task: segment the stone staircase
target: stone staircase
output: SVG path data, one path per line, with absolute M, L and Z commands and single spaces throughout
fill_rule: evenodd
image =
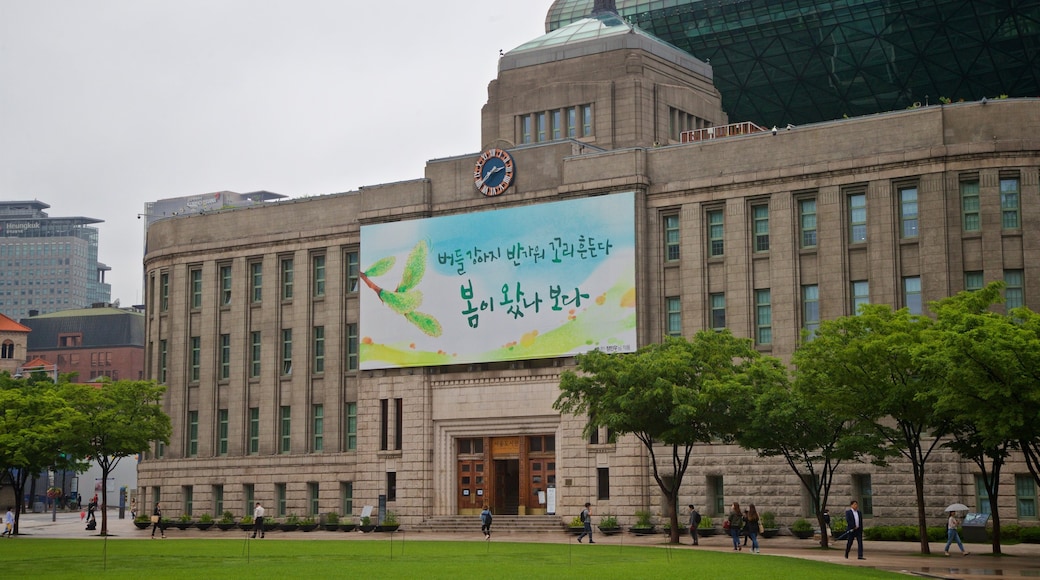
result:
M 562 533 L 566 531 L 561 516 L 552 515 L 519 516 L 513 515 L 495 515 L 493 520 L 492 529 L 495 535 L 518 533 Z M 420 524 L 410 528 L 419 532 L 442 533 L 458 533 L 479 534 L 481 525 L 479 515 L 444 515 L 430 517 Z

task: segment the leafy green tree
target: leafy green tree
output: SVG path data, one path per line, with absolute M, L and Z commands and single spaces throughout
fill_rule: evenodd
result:
M 860 421 L 874 430 L 884 444 L 876 449 L 875 459 L 883 461 L 892 456 L 901 455 L 911 464 L 914 478 L 921 553 L 930 554 L 925 506 L 925 477 L 927 462 L 942 441 L 938 436 L 945 430 L 943 420 L 934 413 L 934 391 L 927 386 L 943 379 L 926 372 L 916 353 L 933 321 L 929 318 L 912 315 L 905 309 L 894 311 L 888 305 L 866 305 L 856 315 L 822 322 L 812 340 L 801 345 L 793 356 L 805 395 L 818 404 Z
M 77 438 L 77 451 L 80 456 L 90 456 L 97 462 L 102 471 L 101 511 L 102 515 L 101 535 L 107 535 L 107 484 L 109 475 L 123 458 L 145 451 L 153 441 L 161 441 L 168 445 L 172 430 L 170 418 L 163 412 L 159 401 L 166 388 L 151 381 L 115 381 L 98 386 L 73 384 L 65 385 L 64 396 L 80 414 L 73 428 Z
M 632 434 L 644 445 L 650 457 L 653 476 L 670 507 L 670 542 L 678 543 L 678 496 L 694 445 L 708 442 L 733 430 L 735 426 L 728 424 L 723 399 L 719 394 L 719 380 L 735 374 L 760 357 L 747 340 L 735 338 L 728 332 L 702 331 L 691 339 L 669 337 L 662 343 L 646 346 L 633 353 L 615 354 L 593 351 L 576 357 L 580 373 L 568 371 L 561 376 L 561 393 L 554 405 L 559 411 L 589 418 L 586 435 L 600 427 L 606 427 L 620 435 Z M 666 471 L 657 455 L 661 448 L 669 448 L 671 468 Z

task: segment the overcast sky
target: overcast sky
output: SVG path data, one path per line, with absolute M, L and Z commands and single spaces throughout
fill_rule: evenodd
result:
M 552 0 L 139 0 L 0 0 L 0 200 L 40 200 L 50 205 L 49 215 L 99 217 L 99 260 L 111 266 L 112 297 L 125 305 L 141 303 L 143 221 L 136 218 L 147 201 L 227 190 L 243 193 L 265 189 L 292 197 L 350 191 L 362 186 L 422 177 L 426 160 L 477 152 L 480 147 L 480 109 L 487 99 L 487 84 L 496 77 L 499 49 L 509 50 L 544 33 L 544 21 Z

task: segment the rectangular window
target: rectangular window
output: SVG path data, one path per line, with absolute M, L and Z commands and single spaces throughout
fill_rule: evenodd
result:
M 963 181 L 960 183 L 962 226 L 963 232 L 976 232 L 981 230 L 980 202 L 979 191 L 979 182 L 977 179 L 972 181 Z
M 901 232 L 902 239 L 918 238 L 918 190 L 916 186 L 904 187 L 899 189 Z
M 680 254 L 680 245 L 679 216 L 675 214 L 664 216 L 664 233 L 665 255 L 665 260 L 671 262 L 679 260 Z
M 200 309 L 202 306 L 202 269 L 192 269 L 189 273 L 191 292 L 191 309 Z
M 904 301 L 904 306 L 908 309 L 911 314 L 920 315 L 922 312 L 923 303 L 922 303 L 921 280 L 918 275 L 913 277 L 906 277 L 903 279 Z
M 725 500 L 725 491 L 724 487 L 723 476 L 706 476 L 706 493 L 708 500 L 708 505 L 709 515 L 724 515 L 728 512 Z
M 214 504 L 214 514 L 218 519 L 224 513 L 224 500 L 223 485 L 212 485 L 212 493 Z
M 380 399 L 380 450 L 387 450 L 389 442 L 389 399 Z
M 403 446 L 403 426 L 404 422 L 403 411 L 403 398 L 397 398 L 393 400 L 395 401 L 394 416 L 395 420 L 394 431 L 395 450 L 401 450 Z
M 1023 282 L 1024 278 L 1023 274 L 1023 270 L 1004 270 L 1004 281 L 1006 285 L 1005 292 L 1005 306 L 1007 311 L 1024 306 L 1024 291 Z
M 220 303 L 223 307 L 231 304 L 232 294 L 232 276 L 231 278 L 232 269 L 230 265 L 224 265 L 219 268 L 221 295 Z
M 521 133 L 520 142 L 526 144 L 532 142 L 532 115 L 524 115 L 520 117 Z
M 819 290 L 818 285 L 804 285 L 802 289 L 803 327 L 808 333 L 809 339 L 811 340 L 819 326 L 820 321 L 819 300 Z
M 169 308 L 169 273 L 162 273 L 160 276 L 160 312 L 166 312 Z
M 546 141 L 546 133 L 547 117 L 545 112 L 540 112 L 535 114 L 536 134 L 536 142 L 542 142 Z
M 559 140 L 562 136 L 562 110 L 553 110 L 551 113 L 551 136 L 552 140 Z
M 582 105 L 580 109 L 582 117 L 582 136 L 587 137 L 593 135 L 592 124 L 592 105 Z
M 284 377 L 292 374 L 292 329 L 282 329 L 282 348 L 281 373 Z
M 342 513 L 347 516 L 348 522 L 353 512 L 353 482 L 341 482 L 341 505 Z
M 765 252 L 769 250 L 769 209 L 767 205 L 757 205 L 752 207 L 752 212 L 754 239 L 754 252 Z
M 248 452 L 251 456 L 259 453 L 259 436 L 260 426 L 259 407 L 249 407 L 248 446 Z
M 346 343 L 347 351 L 347 370 L 357 370 L 359 361 L 358 325 L 355 323 L 349 323 L 346 325 L 347 337 Z
M 1037 496 L 1036 485 L 1031 475 L 1015 474 L 1015 481 L 1016 499 L 1017 515 L 1018 519 L 1028 519 L 1033 520 L 1037 519 Z
M 287 512 L 287 491 L 285 483 L 275 483 L 275 490 L 276 512 L 276 517 L 285 517 Z
M 289 453 L 291 450 L 291 406 L 280 406 L 280 453 Z
M 262 263 L 258 262 L 250 263 L 251 303 L 260 303 L 262 300 Z
M 800 248 L 815 248 L 817 244 L 817 230 L 816 199 L 804 199 L 799 201 L 800 241 Z
M 610 500 L 610 487 L 609 468 L 601 467 L 597 469 L 597 500 Z
M 861 243 L 866 242 L 867 236 L 867 218 L 866 197 L 864 193 L 857 193 L 848 196 L 850 233 L 850 243 Z
M 162 338 L 159 342 L 159 369 L 158 376 L 160 384 L 165 384 L 167 380 L 167 340 Z
M 312 257 L 312 295 L 315 297 L 321 297 L 325 295 L 325 272 L 326 268 L 324 255 L 316 255 Z
M 722 210 L 715 210 L 707 212 L 708 225 L 709 257 L 718 257 L 723 255 L 724 251 L 724 218 Z
M 230 334 L 220 334 L 220 364 L 219 379 L 230 379 L 231 345 L 231 339 Z
M 250 377 L 255 378 L 259 377 L 261 372 L 261 333 L 258 331 L 252 331 L 250 334 Z
M 201 356 L 201 337 L 190 337 L 190 381 L 197 382 L 200 380 Z
M 860 511 L 864 517 L 873 516 L 873 505 L 872 478 L 870 474 L 855 474 L 853 477 L 853 498 L 858 498 Z
M 226 456 L 228 452 L 229 414 L 228 409 L 218 409 L 218 427 L 217 431 L 218 435 L 218 455 L 222 456 Z
M 307 503 L 308 507 L 307 511 L 307 515 L 315 518 L 316 519 L 319 514 L 319 486 L 318 482 L 307 482 Z
M 348 451 L 355 451 L 357 448 L 357 402 L 346 403 L 345 416 L 346 425 L 345 426 L 345 449 Z
M 985 485 L 985 481 L 982 475 L 977 474 L 974 476 L 975 482 L 976 501 L 975 504 L 977 513 L 992 514 L 989 495 Z
M 726 326 L 726 302 L 724 293 L 713 293 L 709 295 L 710 309 L 710 323 L 712 329 L 718 331 L 723 330 Z
M 666 315 L 666 334 L 669 336 L 682 336 L 682 324 L 680 298 L 676 297 L 666 297 L 667 310 Z
M 567 108 L 567 137 L 572 138 L 577 137 L 577 108 L 573 107 Z
M 289 258 L 281 259 L 281 294 L 283 300 L 291 300 L 293 297 L 293 259 Z
M 1020 229 L 1020 195 L 1019 178 L 1000 178 L 1000 196 L 1002 216 L 1002 229 Z
M 345 253 L 346 271 L 346 287 L 348 292 L 353 293 L 359 291 L 359 255 L 357 251 L 349 251 Z
M 859 308 L 863 305 L 869 304 L 869 286 L 868 281 L 853 281 L 851 284 L 851 298 L 852 314 L 854 315 L 859 313 Z
M 386 472 L 386 501 L 396 501 L 396 495 L 397 485 L 396 472 Z
M 312 411 L 313 447 L 313 452 L 319 452 L 323 451 L 323 405 L 318 404 L 313 406 Z
M 755 290 L 756 326 L 756 345 L 768 345 L 772 343 L 771 308 L 771 293 L 769 289 Z
M 188 442 L 187 457 L 196 457 L 198 453 L 199 417 L 198 411 L 189 411 L 188 416 Z
M 252 516 L 255 505 L 255 488 L 253 484 L 243 484 L 244 513 Z
M 970 271 L 964 273 L 964 291 L 973 291 L 980 290 L 984 285 L 984 273 L 981 271 Z
M 193 486 L 182 486 L 183 504 L 183 514 L 190 516 L 193 514 Z
M 324 360 L 325 356 L 324 349 L 325 343 L 324 326 L 315 326 L 313 329 L 313 372 L 317 374 L 324 372 Z

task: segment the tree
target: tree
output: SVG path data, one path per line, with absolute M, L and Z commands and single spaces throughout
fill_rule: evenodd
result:
M 4 470 L 0 476 L 12 486 L 15 497 L 15 533 L 17 533 L 27 482 L 41 473 L 60 462 L 61 451 L 67 444 L 76 413 L 59 394 L 58 387 L 49 378 L 42 374 L 16 380 L 6 374 L 0 376 L 0 466 Z
M 728 332 L 702 331 L 691 340 L 671 337 L 659 344 L 648 345 L 633 353 L 615 354 L 593 351 L 576 357 L 580 374 L 568 370 L 561 375 L 561 393 L 553 407 L 559 411 L 589 418 L 585 435 L 600 427 L 606 427 L 620 435 L 632 434 L 644 445 L 650 457 L 653 476 L 670 507 L 670 542 L 678 543 L 678 496 L 694 445 L 707 442 L 732 430 L 718 391 L 718 381 L 760 357 L 747 340 L 735 338 Z M 663 473 L 657 454 L 660 445 L 670 448 L 671 471 Z
M 91 456 L 98 464 L 102 471 L 101 511 L 102 515 L 101 535 L 107 535 L 107 484 L 109 475 L 123 458 L 145 451 L 153 441 L 161 441 L 168 445 L 172 429 L 170 419 L 162 410 L 159 401 L 166 388 L 151 381 L 118 381 L 99 385 L 67 385 L 63 393 L 80 415 L 73 429 L 77 436 L 79 456 Z
M 894 312 L 888 305 L 866 305 L 855 315 L 822 322 L 813 337 L 798 348 L 793 358 L 807 396 L 813 401 L 854 418 L 873 429 L 885 444 L 878 448 L 876 459 L 883 461 L 894 455 L 902 455 L 912 466 L 917 504 L 917 513 L 921 553 L 930 554 L 925 506 L 925 475 L 927 462 L 942 440 L 938 436 L 945 431 L 943 421 L 934 413 L 934 391 L 927 387 L 942 378 L 925 372 L 920 357 L 914 355 L 932 324 L 931 319 L 910 314 L 906 308 Z

